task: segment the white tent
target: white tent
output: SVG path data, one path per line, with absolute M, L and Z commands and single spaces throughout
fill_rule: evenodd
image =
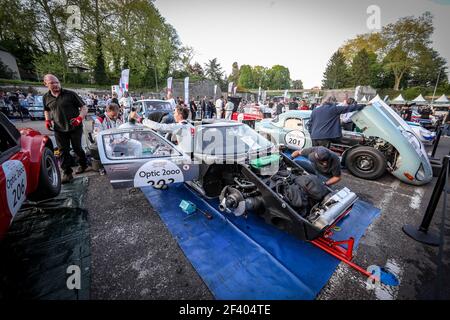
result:
M 381 101 L 381 99 L 379 95 L 378 93 L 372 100 L 371 99 L 369 103 L 372 103 L 376 101 Z
M 411 103 L 422 104 L 426 104 L 427 102 L 423 97 L 421 93 L 420 95 L 410 102 L 413 102 Z
M 367 102 L 367 99 L 365 95 L 364 95 L 360 102 Z
M 445 94 L 444 93 L 441 97 L 434 101 L 434 102 L 441 103 L 449 103 L 449 101 Z
M 395 98 L 395 99 L 391 101 L 391 104 L 406 104 L 406 101 L 401 94 L 400 95 Z

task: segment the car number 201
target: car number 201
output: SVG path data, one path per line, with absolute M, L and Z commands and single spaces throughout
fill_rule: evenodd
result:
M 304 133 L 298 130 L 292 130 L 286 134 L 285 139 L 286 144 L 288 147 L 299 148 L 303 148 L 305 144 L 305 137 Z

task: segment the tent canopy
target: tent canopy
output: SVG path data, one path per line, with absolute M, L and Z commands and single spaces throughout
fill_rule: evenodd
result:
M 380 101 L 381 99 L 378 93 L 370 102 L 371 103 L 375 102 L 376 101 Z
M 361 98 L 361 102 L 367 102 L 367 99 L 365 95 L 364 95 L 362 99 Z
M 434 101 L 434 102 L 441 103 L 449 103 L 449 101 L 445 94 L 444 93 L 441 97 Z
M 423 97 L 421 93 L 420 95 L 413 100 L 411 102 L 419 104 L 427 103 L 427 102 Z
M 405 104 L 406 102 L 406 101 L 401 94 L 400 95 L 395 98 L 395 99 L 391 101 L 391 104 Z

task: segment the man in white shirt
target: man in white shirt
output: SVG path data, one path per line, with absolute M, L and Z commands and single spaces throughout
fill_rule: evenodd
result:
M 222 118 L 223 106 L 224 102 L 223 101 L 223 96 L 220 97 L 220 98 L 216 100 L 215 104 L 216 112 L 217 119 L 221 119 Z

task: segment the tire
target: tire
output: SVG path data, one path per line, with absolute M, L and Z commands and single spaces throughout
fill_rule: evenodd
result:
M 47 147 L 45 147 L 42 154 L 39 175 L 38 186 L 35 192 L 31 194 L 28 198 L 33 201 L 38 201 L 43 200 L 57 196 L 60 192 L 61 188 L 61 178 L 59 169 L 55 158 L 52 151 Z
M 371 147 L 361 146 L 350 150 L 347 154 L 345 160 L 346 166 L 349 171 L 358 178 L 373 180 L 378 178 L 382 176 L 386 169 L 386 161 L 384 155 L 378 150 Z

